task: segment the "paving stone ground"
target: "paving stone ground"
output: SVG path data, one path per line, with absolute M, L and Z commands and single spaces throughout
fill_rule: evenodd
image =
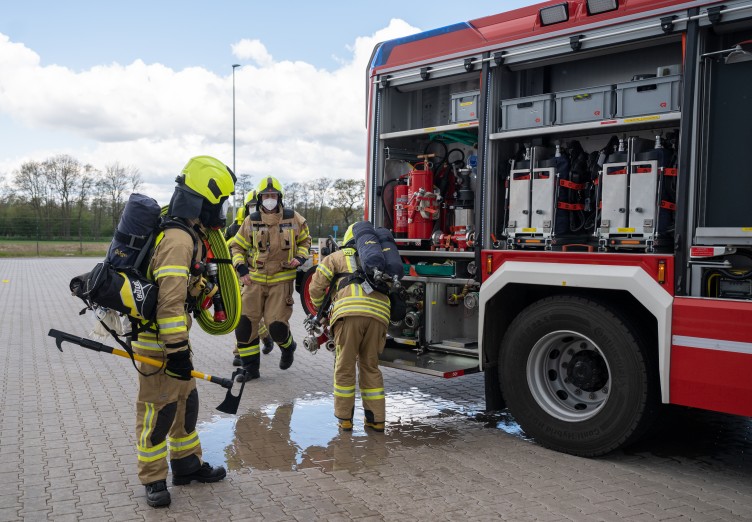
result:
M 247 385 L 237 417 L 215 411 L 225 394 L 221 387 L 200 381 L 201 408 L 199 430 L 206 460 L 228 467 L 228 479 L 214 485 L 171 486 L 172 506 L 158 511 L 147 506 L 137 477 L 134 438 L 136 373 L 128 360 L 65 344 L 61 354 L 47 334 L 50 327 L 85 336 L 93 326 L 92 315 L 79 316 L 80 304 L 67 290 L 70 277 L 88 271 L 97 260 L 80 258 L 48 259 L 0 259 L 0 520 L 86 520 L 121 521 L 164 520 L 261 520 L 278 521 L 329 520 L 475 520 L 553 521 L 752 520 L 752 423 L 749 419 L 683 409 L 669 409 L 670 420 L 662 431 L 638 445 L 598 459 L 584 459 L 553 452 L 527 439 L 508 414 L 483 415 L 483 379 L 481 374 L 447 380 L 384 368 L 388 415 L 386 434 L 363 431 L 362 412 L 356 412 L 354 432 L 339 434 L 333 416 L 331 388 L 333 359 L 325 350 L 313 356 L 300 347 L 291 370 L 278 370 L 279 349 L 262 358 L 261 379 Z M 195 368 L 208 373 L 229 377 L 233 336 L 211 337 L 196 328 L 192 332 Z M 294 334 L 301 341 L 303 313 L 298 308 L 293 316 Z

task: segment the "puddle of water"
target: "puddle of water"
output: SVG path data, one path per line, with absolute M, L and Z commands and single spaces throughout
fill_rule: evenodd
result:
M 480 403 L 459 403 L 439 398 L 414 388 L 407 391 L 389 393 L 387 397 L 387 419 L 386 432 L 381 434 L 364 430 L 360 398 L 356 400 L 353 432 L 340 432 L 334 417 L 333 395 L 324 393 L 308 394 L 291 402 L 268 404 L 262 409 L 238 416 L 216 416 L 210 421 L 198 425 L 205 460 L 213 464 L 222 464 L 231 470 L 253 469 L 289 471 L 315 467 L 327 471 L 343 469 L 354 471 L 379 464 L 388 456 L 391 449 L 449 444 L 461 438 L 469 420 L 526 441 L 532 441 L 507 411 L 489 413 L 484 412 Z M 616 457 L 643 454 L 680 461 L 700 462 L 709 467 L 728 467 L 748 474 L 752 469 L 749 449 L 752 441 L 752 420 L 744 418 L 674 408 L 670 421 L 665 429 L 628 449 L 616 453 Z
M 225 465 L 229 470 L 252 469 L 269 470 L 274 469 L 287 471 L 315 467 L 328 471 L 338 469 L 354 470 L 379 463 L 388 455 L 389 448 L 393 446 L 399 448 L 446 444 L 459 438 L 461 426 L 458 420 L 475 417 L 479 409 L 439 399 L 414 388 L 406 392 L 388 394 L 387 402 L 387 422 L 385 434 L 364 429 L 363 411 L 358 397 L 356 403 L 353 432 L 340 432 L 334 415 L 333 396 L 324 394 L 307 395 L 288 403 L 270 404 L 262 409 L 235 417 L 215 416 L 212 421 L 198 424 L 205 461 Z
M 483 422 L 486 427 L 498 429 L 521 440 L 532 442 L 533 440 L 531 437 L 527 436 L 518 423 L 514 419 L 508 411 L 504 410 L 499 412 L 490 412 L 479 411 L 474 414 L 474 421 Z

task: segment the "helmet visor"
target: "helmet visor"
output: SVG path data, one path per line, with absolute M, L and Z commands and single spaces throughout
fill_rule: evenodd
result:
M 226 220 L 230 205 L 229 198 L 226 198 L 221 204 L 219 212 L 219 218 L 222 220 Z

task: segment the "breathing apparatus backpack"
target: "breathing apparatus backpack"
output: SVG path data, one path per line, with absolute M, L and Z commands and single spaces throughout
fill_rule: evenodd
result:
M 405 274 L 396 243 L 390 231 L 382 227 L 374 228 L 373 224 L 367 221 L 356 223 L 353 227 L 353 235 L 356 245 L 355 249 L 358 261 L 358 269 L 353 273 L 343 278 L 336 287 L 343 288 L 353 282 L 359 282 L 366 293 L 376 290 L 388 296 L 390 300 L 390 320 L 395 321 L 401 321 L 407 313 L 399 282 Z
M 70 292 L 84 301 L 89 309 L 100 307 L 116 311 L 137 320 L 153 320 L 156 312 L 157 286 L 145 278 L 145 273 L 159 228 L 161 208 L 155 200 L 140 194 L 132 194 L 127 202 L 104 261 L 97 264 L 91 272 L 74 277 L 70 283 Z

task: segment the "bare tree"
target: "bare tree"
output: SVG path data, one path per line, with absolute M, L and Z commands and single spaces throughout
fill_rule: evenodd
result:
M 143 179 L 139 170 L 135 167 L 131 166 L 132 167 L 128 167 L 128 180 L 130 185 L 130 189 L 131 193 L 137 192 L 143 183 Z
M 283 201 L 285 207 L 290 209 L 297 210 L 296 205 L 300 196 L 303 191 L 303 186 L 297 182 L 293 182 L 285 187 L 285 192 Z
M 70 238 L 70 224 L 73 202 L 76 195 L 76 186 L 78 185 L 81 174 L 81 167 L 79 161 L 68 155 L 62 154 L 46 160 L 43 164 L 44 169 L 60 209 L 61 227 L 60 233 L 66 238 Z
M 102 180 L 105 195 L 109 205 L 109 212 L 113 229 L 117 226 L 118 220 L 124 206 L 126 190 L 128 186 L 129 170 L 117 162 L 105 166 Z
M 45 170 L 40 162 L 30 161 L 21 165 L 20 169 L 14 173 L 13 181 L 18 190 L 20 198 L 28 201 L 32 208 L 37 220 L 37 224 L 41 226 L 48 201 L 50 192 L 49 181 Z
M 312 182 L 313 190 L 313 202 L 314 206 L 318 212 L 318 225 L 321 227 L 324 207 L 328 200 L 330 188 L 332 183 L 332 179 L 321 177 L 316 179 Z
M 78 214 L 77 218 L 78 224 L 78 229 L 79 241 L 82 241 L 82 222 L 83 212 L 86 207 L 87 200 L 94 181 L 93 173 L 94 169 L 89 163 L 83 167 L 83 170 L 78 181 L 77 191 L 78 193 L 76 202 Z
M 243 204 L 246 195 L 249 191 L 253 189 L 252 176 L 248 174 L 240 174 L 235 184 L 235 208 L 240 208 Z
M 308 213 L 309 203 L 311 202 L 313 190 L 314 190 L 312 183 L 308 182 L 300 185 L 301 189 L 298 197 L 303 205 L 303 209 L 302 215 L 308 219 Z
M 334 181 L 332 188 L 333 190 L 331 201 L 333 209 L 341 214 L 345 226 L 349 226 L 355 219 L 355 215 L 358 210 L 362 210 L 365 199 L 365 181 L 352 179 L 338 179 Z
M 91 172 L 93 177 L 92 186 L 92 197 L 91 208 L 93 216 L 92 231 L 95 240 L 99 240 L 107 208 L 108 208 L 106 183 L 101 172 L 96 170 Z

